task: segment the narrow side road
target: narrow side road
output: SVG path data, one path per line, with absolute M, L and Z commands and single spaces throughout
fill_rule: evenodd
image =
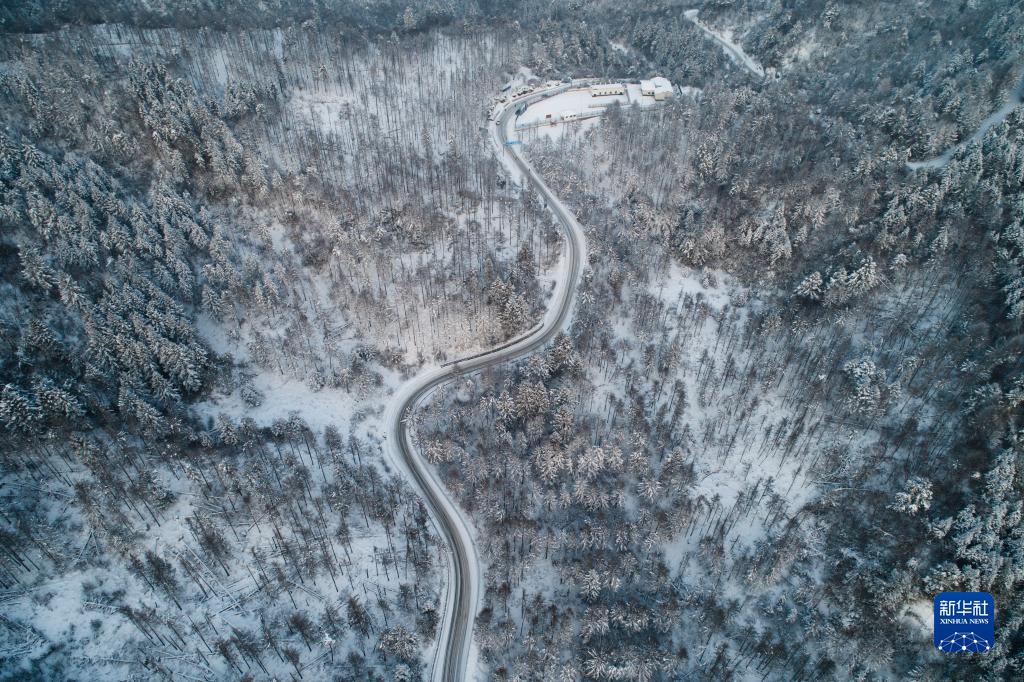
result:
M 991 128 L 1001 123 L 1007 116 L 1024 103 L 1024 76 L 1022 76 L 1020 83 L 1011 95 L 1008 102 L 984 119 L 974 133 L 967 139 L 950 147 L 937 157 L 918 161 L 911 161 L 906 164 L 908 171 L 940 169 L 947 165 L 958 152 L 971 144 L 980 141 Z
M 698 9 L 692 9 L 684 12 L 684 17 L 703 31 L 706 35 L 719 44 L 731 59 L 745 68 L 756 76 L 763 79 L 766 75 L 763 67 L 752 59 L 743 49 L 724 34 L 709 27 L 701 22 L 698 18 Z
M 466 679 L 472 640 L 472 632 L 480 594 L 481 574 L 473 529 L 470 521 L 450 496 L 431 465 L 423 459 L 412 437 L 411 428 L 415 408 L 432 390 L 441 384 L 499 363 L 524 357 L 543 347 L 567 326 L 586 251 L 585 236 L 574 215 L 560 203 L 516 148 L 504 144 L 517 107 L 531 103 L 562 89 L 555 89 L 513 99 L 500 111 L 495 122 L 488 122 L 489 135 L 502 162 L 514 177 L 533 186 L 558 221 L 565 235 L 562 276 L 557 282 L 542 323 L 525 336 L 491 351 L 422 372 L 400 388 L 387 408 L 385 419 L 389 426 L 389 453 L 393 461 L 407 471 L 450 550 L 445 608 L 438 635 L 438 645 L 430 673 L 431 679 L 447 682 Z

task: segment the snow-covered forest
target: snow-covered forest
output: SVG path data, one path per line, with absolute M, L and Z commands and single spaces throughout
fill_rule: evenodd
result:
M 1024 295 L 1024 9 L 1012 2 L 577 2 L 436 2 L 152 3 L 36 0 L 0 6 L 0 679 L 441 679 L 450 630 L 455 552 L 437 512 L 396 452 L 396 403 L 419 377 L 451 372 L 401 424 L 471 528 L 481 587 L 469 617 L 467 680 L 620 680 L 1017 679 L 1024 674 L 1024 466 L 1020 439 Z M 611 105 L 597 118 L 514 140 L 551 195 L 539 194 L 493 137 L 495 108 L 516 89 L 588 78 L 636 83 L 657 74 L 671 79 L 676 93 L 659 106 Z M 932 597 L 960 589 L 992 592 L 997 608 L 997 645 L 986 655 L 944 656 L 932 647 Z M 587 243 L 566 326 L 538 350 L 469 370 L 455 362 L 510 346 L 543 326 L 572 270 L 553 196 L 575 217 Z
M 530 325 L 543 303 L 541 285 L 559 247 L 536 199 L 500 188 L 496 160 L 475 139 L 483 98 L 496 89 L 512 56 L 489 32 L 364 43 L 299 27 L 232 33 L 101 24 L 5 38 L 3 74 L 4 306 L 5 549 L 6 659 L 47 678 L 79 675 L 119 678 L 126 669 L 199 676 L 337 674 L 417 674 L 439 618 L 438 541 L 415 494 L 382 462 L 380 414 L 394 385 L 424 362 L 487 346 Z

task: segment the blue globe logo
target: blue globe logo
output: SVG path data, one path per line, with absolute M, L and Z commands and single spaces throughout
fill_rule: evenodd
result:
M 941 651 L 949 653 L 983 653 L 989 651 L 991 644 L 985 639 L 972 632 L 962 633 L 956 632 L 941 640 L 936 647 Z

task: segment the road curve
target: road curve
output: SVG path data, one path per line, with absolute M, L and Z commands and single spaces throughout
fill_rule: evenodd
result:
M 763 79 L 766 75 L 763 67 L 746 54 L 742 47 L 733 42 L 720 32 L 708 27 L 698 19 L 698 9 L 692 9 L 684 12 L 684 17 L 691 22 L 710 38 L 719 44 L 730 58 L 756 76 Z
M 420 401 L 439 385 L 496 364 L 524 357 L 546 345 L 568 323 L 586 249 L 584 234 L 574 215 L 560 203 L 516 148 L 505 144 L 510 122 L 514 118 L 516 108 L 564 90 L 564 85 L 524 97 L 514 98 L 501 110 L 493 124 L 488 123 L 488 135 L 502 162 L 512 174 L 528 181 L 543 199 L 563 229 L 565 246 L 563 276 L 557 282 L 542 323 L 529 333 L 510 344 L 506 343 L 491 351 L 424 371 L 400 387 L 386 410 L 385 423 L 390 424 L 389 453 L 393 461 L 402 465 L 415 485 L 450 551 L 445 612 L 442 619 L 430 679 L 448 682 L 465 679 L 472 639 L 472 632 L 480 591 L 481 576 L 471 522 L 449 495 L 432 466 L 421 457 L 410 432 L 414 409 Z

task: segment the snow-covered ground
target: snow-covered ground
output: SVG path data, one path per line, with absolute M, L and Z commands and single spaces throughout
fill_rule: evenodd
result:
M 297 413 L 310 427 L 319 433 L 328 425 L 337 425 L 358 412 L 370 413 L 379 412 L 382 398 L 376 395 L 363 400 L 351 392 L 333 388 L 325 388 L 315 391 L 304 382 L 283 376 L 276 372 L 265 371 L 258 374 L 252 380 L 252 387 L 270 398 L 258 407 L 247 406 L 237 390 L 226 396 L 215 397 L 195 405 L 200 412 L 212 416 L 224 414 L 234 419 L 251 418 L 260 426 L 269 426 L 279 419 L 286 419 L 290 413 Z M 387 382 L 393 385 L 395 380 Z
M 734 277 L 721 270 L 700 272 L 673 262 L 665 277 L 656 279 L 648 285 L 648 291 L 668 305 L 676 305 L 687 295 L 704 301 L 713 309 L 720 310 L 730 303 L 731 293 L 738 284 Z
M 607 96 L 593 97 L 588 88 L 581 88 L 568 90 L 544 99 L 530 105 L 525 113 L 519 117 L 516 122 L 519 126 L 545 122 L 549 120 L 560 120 L 564 112 L 573 112 L 579 114 L 591 112 L 608 106 L 615 102 L 625 104 L 629 102 L 626 96 Z M 553 119 L 546 119 L 549 115 Z
M 669 339 L 677 335 L 681 349 L 679 380 L 684 384 L 691 401 L 684 417 L 695 433 L 704 434 L 725 414 L 749 410 L 746 421 L 763 426 L 772 423 L 786 410 L 783 404 L 788 387 L 762 390 L 755 402 L 735 404 L 724 397 L 703 403 L 697 368 L 705 363 L 705 355 L 720 368 L 726 366 L 728 353 L 722 339 L 726 326 L 744 322 L 757 308 L 757 303 L 749 300 L 749 292 L 730 274 L 721 270 L 697 270 L 673 262 L 662 272 L 654 273 L 644 289 L 664 305 L 665 335 Z M 708 439 L 692 457 L 694 481 L 686 494 L 692 499 L 714 504 L 725 510 L 734 509 L 757 479 L 766 478 L 785 492 L 789 509 L 798 509 L 819 492 L 802 464 L 796 457 L 788 459 L 778 452 L 762 458 L 755 448 L 725 447 L 723 440 Z M 666 539 L 662 546 L 667 566 L 678 574 L 693 574 L 698 568 L 687 565 L 701 540 L 701 535 L 686 533 Z M 731 529 L 724 541 L 739 555 L 763 539 L 767 532 L 762 517 L 751 515 Z M 624 344 L 643 337 L 643 331 L 629 318 L 621 318 L 613 328 Z M 620 361 L 624 364 L 642 365 L 644 343 L 631 343 Z M 607 395 L 614 396 L 622 389 L 613 382 L 604 382 L 595 375 L 591 378 L 598 387 L 598 405 Z M 677 322 L 694 304 L 709 311 L 697 324 Z M 737 321 L 728 321 L 735 314 Z
M 558 139 L 564 135 L 581 133 L 597 125 L 599 121 L 599 116 L 607 107 L 617 104 L 621 106 L 650 106 L 657 103 L 653 97 L 642 95 L 639 84 L 625 84 L 626 95 L 592 96 L 588 87 L 574 88 L 547 97 L 529 105 L 525 113 L 517 118 L 515 123 L 517 139 L 528 141 L 543 136 L 553 139 Z M 566 113 L 570 113 L 580 118 L 564 120 Z
M 820 49 L 820 45 L 813 30 L 812 30 L 806 39 L 792 49 L 786 56 L 783 61 L 783 67 L 788 68 L 794 65 L 808 60 L 816 52 Z

